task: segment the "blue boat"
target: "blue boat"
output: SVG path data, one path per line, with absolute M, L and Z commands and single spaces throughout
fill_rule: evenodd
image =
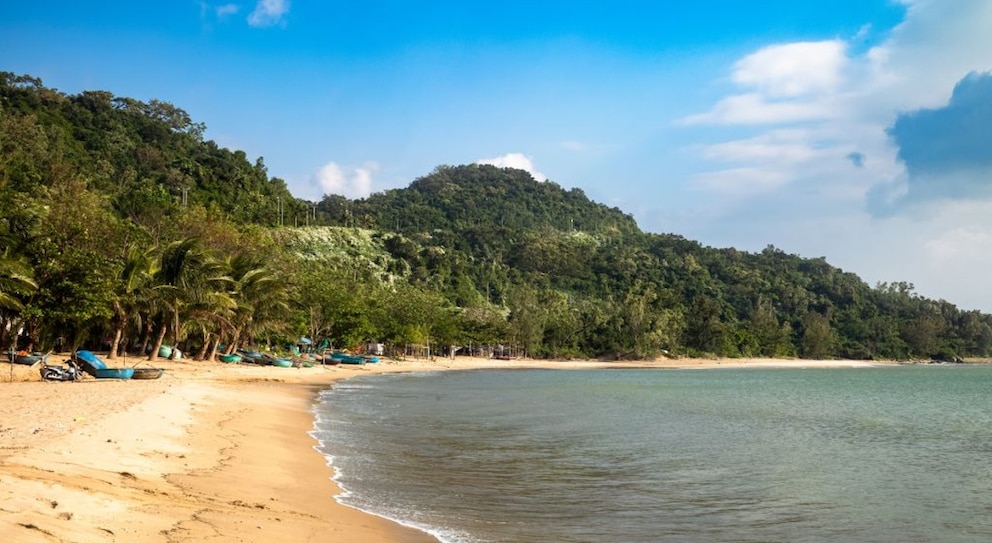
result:
M 90 351 L 84 350 L 80 350 L 73 354 L 73 358 L 83 371 L 99 379 L 131 379 L 134 373 L 134 368 L 111 368 L 100 358 Z
M 224 354 L 219 356 L 220 361 L 226 363 L 240 363 L 242 360 L 242 356 L 238 354 L 235 354 Z
M 266 357 L 264 353 L 257 351 L 239 350 L 238 353 L 242 356 L 242 360 L 247 363 L 251 363 L 259 365 L 269 365 L 270 361 Z
M 293 360 L 286 358 L 273 358 L 271 361 L 272 366 L 288 368 L 293 366 Z
M 341 364 L 364 364 L 366 361 L 364 357 L 358 356 L 353 356 L 340 351 L 336 351 L 331 355 L 331 359 Z
M 49 355 L 46 353 L 42 353 L 36 352 L 29 354 L 21 352 L 23 353 L 10 353 L 11 362 L 16 364 L 33 366 L 39 362 L 43 362 L 46 361 Z
M 131 379 L 135 372 L 134 368 L 105 368 L 101 369 L 97 369 L 91 374 L 98 379 Z

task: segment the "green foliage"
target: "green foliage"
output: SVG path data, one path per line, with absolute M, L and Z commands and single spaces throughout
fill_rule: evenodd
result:
M 441 345 L 504 344 L 533 356 L 634 358 L 682 354 L 734 356 L 898 358 L 992 355 L 992 316 L 917 296 L 909 283 L 869 285 L 821 259 L 800 258 L 770 246 L 758 253 L 707 247 L 677 235 L 643 233 L 628 214 L 588 200 L 582 191 L 535 180 L 525 171 L 483 165 L 441 166 L 405 187 L 354 200 L 330 194 L 317 203 L 294 199 L 283 180 L 269 177 L 264 160 L 202 140 L 205 128 L 180 108 L 154 99 L 147 103 L 97 90 L 69 96 L 47 88 L 37 79 L 0 71 L 0 342 L 8 344 L 7 330 L 26 329 L 27 342 L 68 346 L 112 336 L 112 343 L 144 351 L 171 330 L 170 342 L 200 349 L 280 343 L 298 334 L 333 339 L 336 347 L 352 347 L 368 341 Z

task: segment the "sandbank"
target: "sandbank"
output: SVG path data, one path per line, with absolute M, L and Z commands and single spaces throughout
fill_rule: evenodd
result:
M 155 366 L 167 368 L 161 380 L 125 381 L 87 379 L 71 383 L 40 382 L 37 368 L 0 363 L 0 540 L 24 542 L 230 542 L 257 541 L 274 542 L 429 543 L 437 540 L 424 533 L 339 504 L 333 498 L 341 491 L 331 480 L 333 473 L 308 433 L 313 427 L 312 407 L 315 392 L 339 379 L 373 373 L 501 368 L 675 368 L 764 367 L 866 367 L 873 362 L 742 359 L 617 362 L 502 360 L 456 357 L 348 366 L 284 368 L 187 361 L 158 361 Z M 134 365 L 140 359 L 117 360 L 113 365 Z M 67 356 L 52 356 L 50 361 L 58 364 Z

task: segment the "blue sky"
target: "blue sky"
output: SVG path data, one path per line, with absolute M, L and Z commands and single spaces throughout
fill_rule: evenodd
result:
M 787 252 L 826 259 L 870 282 L 909 280 L 923 296 L 946 299 L 966 309 L 992 310 L 992 291 L 984 279 L 992 264 L 992 38 L 992 2 L 977 0 L 696 1 L 528 2 L 330 2 L 273 0 L 120 2 L 38 2 L 6 5 L 0 14 L 0 70 L 36 76 L 61 91 L 106 90 L 120 96 L 171 101 L 208 126 L 206 137 L 265 160 L 271 175 L 285 179 L 296 196 L 314 200 L 329 192 L 354 197 L 405 185 L 439 165 L 484 162 L 520 167 L 632 214 L 646 231 L 677 233 L 708 245 L 756 251 L 771 243 Z

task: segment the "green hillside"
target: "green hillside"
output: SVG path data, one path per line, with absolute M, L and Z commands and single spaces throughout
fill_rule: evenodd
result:
M 215 346 L 282 345 L 303 335 L 330 338 L 338 347 L 370 342 L 454 345 L 512 345 L 529 356 L 626 358 L 677 355 L 921 358 L 989 355 L 992 345 L 992 316 L 917 296 L 908 283 L 872 286 L 820 259 L 801 258 L 770 247 L 759 253 L 706 247 L 677 235 L 643 233 L 629 214 L 589 200 L 580 190 L 537 181 L 524 171 L 479 165 L 443 166 L 403 187 L 355 200 L 333 195 L 312 203 L 292 197 L 282 180 L 269 177 L 263 161 L 203 139 L 205 127 L 171 104 L 116 97 L 104 90 L 65 95 L 28 76 L 0 73 L 0 344 L 4 347 L 149 349 L 161 342 L 179 345 L 188 353 L 209 357 Z

